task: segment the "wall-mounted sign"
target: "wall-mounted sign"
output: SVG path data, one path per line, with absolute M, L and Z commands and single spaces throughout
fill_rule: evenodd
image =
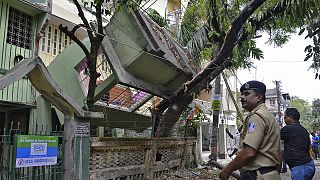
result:
M 58 146 L 58 137 L 54 136 L 46 136 L 26 135 L 19 135 L 17 136 L 16 153 L 16 168 L 23 167 L 39 166 L 52 165 L 57 164 Z
M 212 100 L 212 110 L 220 110 L 220 105 L 221 107 L 220 101 L 221 100 Z
M 77 122 L 77 125 L 75 131 L 75 135 L 77 136 L 81 136 L 90 137 L 90 123 L 84 122 Z
M 218 94 L 214 94 L 213 97 L 211 105 L 212 105 L 211 108 L 212 106 L 212 110 L 220 110 L 221 104 L 221 96 Z

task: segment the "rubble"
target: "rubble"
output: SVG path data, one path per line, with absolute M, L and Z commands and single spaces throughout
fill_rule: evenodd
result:
M 189 180 L 209 180 L 220 179 L 218 178 L 220 170 L 214 167 L 208 166 L 203 166 L 198 168 L 192 169 L 182 169 L 177 171 L 173 173 L 166 173 L 162 175 L 160 179 L 167 180 L 182 180 L 180 179 Z M 234 180 L 236 178 L 230 177 L 230 180 Z

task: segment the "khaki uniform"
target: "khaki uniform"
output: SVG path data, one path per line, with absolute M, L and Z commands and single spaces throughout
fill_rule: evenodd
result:
M 257 151 L 257 153 L 253 160 L 252 160 L 240 169 L 240 172 L 251 170 L 256 170 L 262 167 L 268 167 L 279 166 L 280 162 L 279 156 L 280 152 L 280 132 L 278 123 L 275 119 L 273 115 L 269 112 L 264 103 L 258 105 L 254 110 L 250 112 L 245 120 L 243 130 L 241 136 L 240 151 L 243 147 L 243 143 L 253 148 Z M 258 170 L 257 173 L 257 179 L 264 179 L 266 180 L 270 179 L 275 180 L 280 179 L 280 175 L 278 171 L 275 170 L 268 173 L 262 175 Z

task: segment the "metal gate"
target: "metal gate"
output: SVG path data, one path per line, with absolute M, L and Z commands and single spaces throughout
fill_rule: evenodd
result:
M 14 157 L 16 150 L 14 147 L 15 141 L 14 135 L 18 133 L 11 132 L 10 135 L 1 135 L 0 138 L 1 142 L 0 143 L 0 180 L 24 180 L 28 179 L 33 180 L 62 180 L 63 178 L 63 137 L 60 133 L 56 134 L 50 134 L 54 136 L 58 136 L 59 141 L 58 148 L 58 163 L 55 165 L 51 165 L 35 167 L 31 167 L 15 168 L 15 161 Z

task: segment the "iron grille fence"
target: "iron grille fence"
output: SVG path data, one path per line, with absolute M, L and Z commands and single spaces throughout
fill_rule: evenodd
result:
M 9 135 L 1 135 L 0 138 L 0 180 L 58 180 L 63 179 L 63 163 L 62 165 L 63 159 L 63 136 L 55 134 L 52 135 L 58 136 L 59 143 L 58 144 L 58 163 L 55 165 L 28 167 L 16 168 L 15 165 L 15 159 L 14 159 L 16 151 L 15 146 L 17 139 L 13 137 L 20 131 L 11 130 Z

